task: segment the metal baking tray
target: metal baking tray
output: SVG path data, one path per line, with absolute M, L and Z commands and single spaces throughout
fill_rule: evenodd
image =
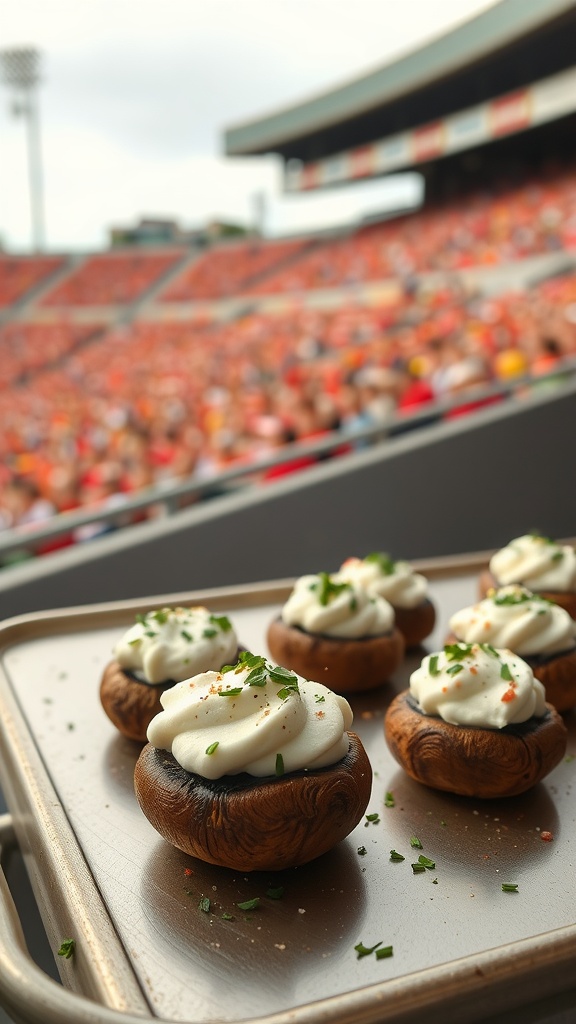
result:
M 382 719 L 391 697 L 404 687 L 423 652 L 410 656 L 387 687 L 351 698 L 355 723 L 374 767 L 374 786 L 366 820 L 337 848 L 311 864 L 279 874 L 242 874 L 196 862 L 163 841 L 140 812 L 132 789 L 133 769 L 140 747 L 118 735 L 99 705 L 99 679 L 116 639 L 137 614 L 163 604 L 200 603 L 231 615 L 243 646 L 265 654 L 265 630 L 290 591 L 290 580 L 21 616 L 0 625 L 0 779 L 53 953 L 65 938 L 75 938 L 76 952 L 70 960 L 56 956 L 64 988 L 37 969 L 27 953 L 8 888 L 0 875 L 0 1005 L 25 1024 L 135 1024 L 143 1019 L 207 1024 L 258 1021 L 262 1024 L 368 1024 L 418 1021 L 425 1012 L 428 1024 L 484 1020 L 571 987 L 576 949 L 574 906 L 576 723 L 573 712 L 565 717 L 569 732 L 568 756 L 543 783 L 519 798 L 486 802 L 439 793 L 411 781 L 391 758 L 383 737 Z M 481 557 L 424 563 L 439 617 L 427 650 L 442 646 L 451 612 L 475 599 Z M 393 947 L 391 957 L 358 956 L 355 945 Z M 412 867 L 422 853 L 436 865 L 416 875 Z M 259 896 L 259 908 L 248 913 L 237 904 Z M 0 842 L 7 841 L 10 819 L 0 830 Z M 392 848 L 406 857 L 402 862 L 390 861 Z M 502 883 L 517 884 L 517 892 L 502 892 Z M 283 897 L 274 899 L 266 893 L 281 886 Z

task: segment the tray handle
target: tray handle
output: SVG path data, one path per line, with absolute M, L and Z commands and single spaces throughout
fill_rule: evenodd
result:
M 19 916 L 3 870 L 0 864 L 0 1004 L 16 1024 L 142 1024 L 143 1020 L 152 1018 L 117 1011 L 93 1002 L 61 986 L 42 971 L 29 955 Z M 0 815 L 0 854 L 18 845 L 11 816 L 7 813 Z M 164 1024 L 157 1017 L 154 1024 Z

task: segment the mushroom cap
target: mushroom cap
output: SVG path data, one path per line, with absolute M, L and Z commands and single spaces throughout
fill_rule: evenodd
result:
M 434 605 L 430 599 L 426 599 L 413 608 L 401 608 L 394 605 L 396 627 L 403 636 L 407 648 L 417 647 L 432 633 L 436 620 L 436 611 Z
M 501 730 L 449 724 L 439 717 L 425 714 L 421 711 L 407 689 L 393 700 L 386 714 L 384 725 L 386 740 L 393 756 L 412 778 L 430 787 L 467 796 L 486 798 L 498 798 L 520 794 L 535 785 L 561 761 L 566 751 L 567 731 L 557 709 L 547 703 L 544 718 L 530 718 L 527 722 L 508 726 Z
M 167 689 L 174 685 L 173 681 L 152 685 L 143 682 L 131 673 L 123 668 L 114 660 L 105 667 L 100 684 L 100 699 L 107 716 L 121 733 L 128 738 L 142 743 L 146 743 L 148 726 L 155 715 L 162 711 L 160 696 Z
M 319 634 L 308 633 L 298 627 L 288 626 L 279 616 L 270 623 L 267 633 L 267 642 L 271 655 L 277 662 L 305 678 L 325 684 L 338 693 L 344 694 L 374 689 L 386 683 L 402 661 L 405 648 L 403 636 L 396 628 L 385 634 L 357 639 L 337 638 Z
M 350 833 L 362 818 L 371 795 L 372 769 L 362 743 L 354 733 L 348 733 L 350 744 L 348 754 L 334 765 L 312 771 L 293 772 L 281 777 L 260 779 L 244 774 L 209 780 L 185 771 L 168 751 L 157 749 L 149 743 L 142 749 L 135 768 L 135 791 L 142 811 L 156 830 L 172 845 L 203 861 L 241 871 L 280 870 L 306 863 L 325 853 Z

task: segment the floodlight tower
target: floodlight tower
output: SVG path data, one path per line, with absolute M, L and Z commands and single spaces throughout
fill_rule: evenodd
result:
M 14 115 L 26 117 L 27 132 L 28 168 L 33 249 L 40 252 L 44 246 L 43 183 L 40 138 L 40 130 L 37 88 L 40 78 L 41 53 L 32 47 L 21 47 L 0 51 L 0 71 L 3 81 L 14 93 L 11 110 Z

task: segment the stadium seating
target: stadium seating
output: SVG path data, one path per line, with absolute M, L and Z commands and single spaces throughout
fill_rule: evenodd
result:
M 282 264 L 292 260 L 314 244 L 309 240 L 291 240 L 279 242 L 262 242 L 257 239 L 246 242 L 236 243 L 211 250 L 201 257 L 169 286 L 161 297 L 164 302 L 181 302 L 218 299 L 244 291 L 254 280 Z
M 64 307 L 120 305 L 132 302 L 139 297 L 182 256 L 182 250 L 168 252 L 135 252 L 109 253 L 90 257 L 42 299 L 42 306 Z
M 31 290 L 57 270 L 64 265 L 64 258 L 56 256 L 22 257 L 11 257 L 0 254 L 0 308 L 6 308 L 24 297 Z

